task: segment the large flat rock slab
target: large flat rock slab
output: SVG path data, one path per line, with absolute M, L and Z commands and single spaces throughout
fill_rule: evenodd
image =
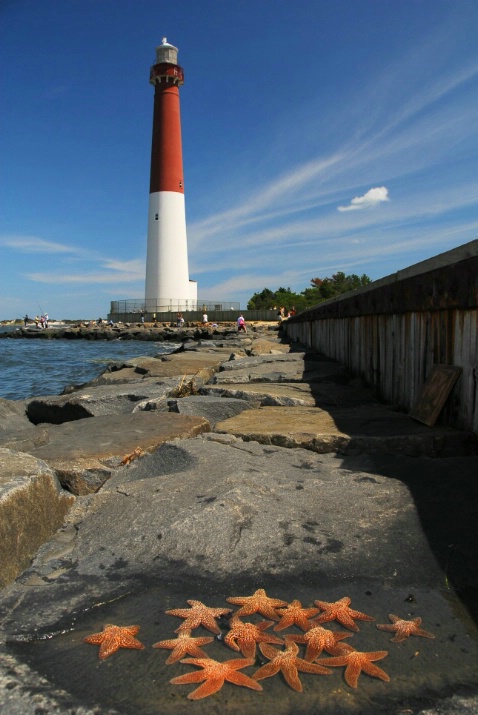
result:
M 291 448 L 303 447 L 319 453 L 334 452 L 345 454 L 376 453 L 437 457 L 476 454 L 476 439 L 473 434 L 446 427 L 431 428 L 416 422 L 408 416 L 381 405 L 368 405 L 358 407 L 322 409 L 315 407 L 262 407 L 244 412 L 232 418 L 216 424 L 215 431 L 221 432 L 257 442 Z
M 62 489 L 54 472 L 41 459 L 0 447 L 0 589 L 11 582 L 27 567 L 41 544 L 48 540 L 63 523 L 65 516 L 74 502 L 74 497 Z
M 135 449 L 141 454 L 155 449 L 166 441 L 175 438 L 189 438 L 210 430 L 209 422 L 202 417 L 176 414 L 167 412 L 148 411 L 139 413 L 102 416 L 47 426 L 48 444 L 29 450 L 30 454 L 45 461 L 57 474 L 62 485 L 75 494 L 85 494 L 97 491 L 123 459 L 136 458 Z
M 288 343 L 284 343 L 279 340 L 279 337 L 272 341 L 269 336 L 268 338 L 257 338 L 252 344 L 250 354 L 254 356 L 268 354 L 288 353 L 291 352 L 291 345 Z
M 45 423 L 60 424 L 64 422 L 104 415 L 125 414 L 145 408 L 145 402 L 151 406 L 152 402 L 158 410 L 162 402 L 164 407 L 167 412 L 167 398 L 172 396 L 179 388 L 182 378 L 178 376 L 174 378 L 166 378 L 160 381 L 154 377 L 125 383 L 82 387 L 74 392 L 67 395 L 38 397 L 28 400 L 26 412 L 28 417 L 33 424 Z
M 229 384 L 255 382 L 306 382 L 310 383 L 333 382 L 344 384 L 350 379 L 347 369 L 339 363 L 324 360 L 306 361 L 293 353 L 276 356 L 265 356 L 251 357 L 225 363 L 221 367 L 221 371 L 215 374 L 210 383 L 215 384 Z
M 304 383 L 300 382 L 290 383 L 259 383 L 252 382 L 248 383 L 238 383 L 231 385 L 205 385 L 200 390 L 200 394 L 239 399 L 255 403 L 259 402 L 260 406 L 315 406 L 326 408 L 331 406 L 342 407 L 348 407 L 367 404 L 379 404 L 370 391 L 360 386 L 351 384 L 343 385 L 332 383 Z
M 223 354 L 217 356 L 209 353 L 189 351 L 160 356 L 156 358 L 152 357 L 140 357 L 129 360 L 119 366 L 104 373 L 89 384 L 104 384 L 141 379 L 142 377 L 155 378 L 164 378 L 188 375 L 207 381 L 218 368 L 223 359 Z

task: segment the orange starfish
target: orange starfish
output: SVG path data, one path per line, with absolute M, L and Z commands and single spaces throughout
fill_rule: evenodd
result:
M 319 608 L 303 608 L 301 602 L 297 600 L 293 600 L 286 608 L 282 608 L 277 611 L 281 618 L 279 622 L 274 627 L 274 631 L 279 631 L 293 625 L 298 625 L 302 630 L 307 631 L 310 627 L 310 623 L 307 619 L 319 613 Z
M 166 614 L 180 617 L 186 619 L 182 625 L 174 631 L 179 632 L 188 629 L 192 629 L 202 625 L 213 633 L 220 634 L 221 632 L 214 619 L 233 611 L 232 609 L 218 608 L 214 608 L 208 607 L 200 601 L 194 600 L 187 600 L 187 603 L 193 607 L 189 609 L 177 609 L 167 610 Z
M 316 622 L 321 623 L 328 622 L 336 620 L 349 629 L 355 631 L 359 631 L 358 626 L 354 623 L 354 619 L 368 621 L 374 621 L 374 618 L 363 613 L 349 608 L 351 601 L 349 597 L 345 597 L 332 603 L 316 600 L 315 603 L 323 612 L 317 617 Z
M 342 651 L 342 646 L 338 644 L 339 641 L 352 636 L 352 634 L 347 632 L 334 632 L 322 627 L 318 624 L 312 626 L 307 632 L 302 635 L 287 635 L 287 639 L 298 643 L 307 644 L 305 656 L 306 661 L 311 662 L 325 650 L 332 655 L 337 655 Z M 316 624 L 316 621 L 312 621 L 311 624 Z
M 280 651 L 270 645 L 262 644 L 259 646 L 261 651 L 270 661 L 256 671 L 252 677 L 255 681 L 270 677 L 281 671 L 286 681 L 290 687 L 299 692 L 302 692 L 302 684 L 298 675 L 298 671 L 328 675 L 332 672 L 320 665 L 314 664 L 297 657 L 299 650 L 298 646 L 290 640 L 286 639 L 286 650 Z
M 322 665 L 335 667 L 340 666 L 346 666 L 344 677 L 347 684 L 351 687 L 356 688 L 361 670 L 373 677 L 377 677 L 387 682 L 391 681 L 389 675 L 371 662 L 382 659 L 388 655 L 388 651 L 364 652 L 357 651 L 347 644 L 342 644 L 342 654 L 336 657 L 321 659 L 315 662 Z
M 242 606 L 234 615 L 239 616 L 250 615 L 254 613 L 259 613 L 266 617 L 275 621 L 279 621 L 279 617 L 276 612 L 275 608 L 288 605 L 287 602 L 277 599 L 267 597 L 265 590 L 261 588 L 256 590 L 252 596 L 246 597 L 232 597 L 225 599 L 230 603 Z
M 273 643 L 283 645 L 283 640 L 272 634 L 262 632 L 274 623 L 271 621 L 263 621 L 257 624 L 242 622 L 236 615 L 231 618 L 230 625 L 230 630 L 224 639 L 225 643 L 234 650 L 239 651 L 247 658 L 254 658 L 256 653 L 256 643 Z
M 208 696 L 220 690 L 225 681 L 256 690 L 262 690 L 262 687 L 250 677 L 237 671 L 248 666 L 253 665 L 254 659 L 234 659 L 222 662 L 222 663 L 210 658 L 186 658 L 180 662 L 199 666 L 203 671 L 194 671 L 171 679 L 169 683 L 176 684 L 195 683 L 206 681 L 186 697 L 191 700 L 197 700 Z
M 176 662 L 186 655 L 208 658 L 207 654 L 198 646 L 206 645 L 215 639 L 212 637 L 191 637 L 191 629 L 180 630 L 176 639 L 164 640 L 154 644 L 152 648 L 163 648 L 172 649 L 172 652 L 164 663 L 169 664 Z
M 131 626 L 122 627 L 110 624 L 104 625 L 103 632 L 93 634 L 83 638 L 84 642 L 96 645 L 100 645 L 99 653 L 99 657 L 102 661 L 111 655 L 121 648 L 140 649 L 144 649 L 144 645 L 134 637 L 140 631 L 140 626 L 135 625 Z
M 404 620 L 393 614 L 389 614 L 389 618 L 392 624 L 377 624 L 377 629 L 390 632 L 394 632 L 395 636 L 390 640 L 393 642 L 401 642 L 408 638 L 411 635 L 421 636 L 434 639 L 436 637 L 432 634 L 419 627 L 421 625 L 422 619 L 418 617 L 411 620 Z

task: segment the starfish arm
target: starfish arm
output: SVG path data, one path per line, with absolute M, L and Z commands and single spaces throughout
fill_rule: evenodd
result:
M 321 644 L 316 644 L 309 642 L 306 648 L 306 651 L 304 659 L 308 662 L 314 661 L 322 652 L 324 648 Z
M 275 621 L 279 620 L 279 617 L 276 612 L 274 606 L 264 604 L 260 607 L 259 612 L 264 616 Z
M 189 614 L 190 616 L 191 609 L 170 609 L 165 611 L 165 614 L 183 618 L 188 618 Z
M 292 641 L 294 642 L 303 644 L 307 642 L 306 637 L 305 635 L 293 634 L 287 634 L 284 636 L 288 641 Z
M 277 657 L 280 653 L 281 651 L 265 643 L 259 643 L 259 647 L 263 655 L 265 655 L 268 659 L 272 660 Z
M 120 647 L 139 650 L 145 648 L 144 644 L 143 644 L 135 638 L 130 636 L 126 637 L 124 636 L 120 636 Z
M 294 624 L 294 620 L 293 616 L 289 614 L 289 615 L 286 614 L 281 617 L 279 622 L 274 626 L 273 630 L 277 632 L 285 629 Z
M 257 642 L 271 643 L 279 645 L 283 645 L 284 644 L 284 640 L 283 639 L 273 635 L 273 634 L 268 633 L 270 634 L 265 634 L 262 636 L 258 636 L 257 638 Z
M 255 659 L 256 649 L 256 641 L 252 640 L 245 639 L 241 639 L 238 641 L 239 645 L 238 650 L 243 654 L 245 658 L 251 659 Z
M 308 620 L 309 616 L 305 613 L 304 615 L 297 618 L 296 621 L 296 625 L 300 627 L 303 631 L 308 632 L 309 628 L 310 621 Z M 317 609 L 311 609 L 309 610 L 313 610 L 317 613 Z
M 219 691 L 222 687 L 224 683 L 224 677 L 218 677 L 210 677 L 195 690 L 188 694 L 187 698 L 191 700 L 198 700 L 213 694 Z
M 250 666 L 254 664 L 254 658 L 238 658 L 236 659 L 232 659 L 224 662 L 225 665 L 234 670 L 239 670 L 246 667 Z
M 236 640 L 238 636 L 232 630 L 227 633 L 227 634 L 224 639 L 224 641 L 228 646 L 236 651 L 240 651 L 240 647 L 237 643 Z
M 335 619 L 342 625 L 356 632 L 360 631 L 358 627 L 355 623 L 353 619 L 349 616 L 347 612 L 341 611 L 335 615 Z M 323 622 L 327 622 L 334 619 L 334 618 L 327 618 L 327 620 L 323 619 Z M 321 619 L 321 616 L 319 616 L 319 619 Z
M 206 628 L 212 632 L 216 634 L 220 634 L 221 632 L 214 619 L 203 618 L 199 619 L 193 616 L 189 616 L 174 632 L 179 633 L 183 631 L 196 628 L 200 625 L 202 625 Z
M 245 674 L 235 671 L 227 674 L 226 679 L 230 682 L 237 685 L 247 687 L 258 691 L 262 690 L 262 686 L 258 684 L 255 680 Z
M 414 635 L 425 637 L 433 639 L 436 637 L 432 634 L 423 629 L 417 628 L 414 633 Z
M 341 656 L 329 657 L 317 660 L 316 663 L 317 664 L 330 667 L 334 667 L 347 666 L 349 661 L 346 655 Z
M 387 673 L 377 666 L 372 663 L 362 663 L 362 670 L 369 675 L 373 677 L 379 678 L 389 683 L 390 679 Z
M 179 660 L 183 658 L 185 654 L 187 654 L 199 658 L 208 658 L 208 654 L 199 647 L 193 643 L 186 644 L 182 648 L 178 648 L 176 654 L 174 650 L 165 662 L 166 664 L 170 664 Z
M 140 628 L 140 626 L 136 625 L 131 626 L 123 627 L 123 630 L 127 632 L 129 635 L 134 636 L 139 632 Z
M 302 684 L 299 677 L 297 668 L 291 664 L 282 663 L 281 671 L 288 685 L 293 689 L 298 692 L 303 692 Z
M 177 638 L 173 639 L 169 639 L 160 641 L 152 645 L 153 648 L 157 648 L 176 649 L 179 644 L 179 642 Z
M 327 675 L 331 674 L 332 670 L 331 672 L 329 669 L 317 664 L 314 664 L 303 659 L 297 658 L 296 661 L 296 665 L 299 670 L 303 672 Z
M 396 632 L 397 629 L 395 625 L 389 624 L 376 624 L 376 628 L 382 631 L 391 632 Z
M 358 611 L 356 611 L 352 609 L 348 609 L 348 612 L 353 619 L 365 621 L 370 622 L 375 621 L 375 618 L 373 617 Z
M 83 641 L 90 644 L 97 645 L 101 644 L 101 643 L 104 639 L 104 633 L 97 633 L 83 638 Z
M 180 684 L 195 683 L 203 681 L 207 679 L 207 675 L 204 671 L 198 670 L 200 671 L 194 671 L 172 678 L 169 682 L 172 684 Z
M 280 665 L 276 662 L 271 661 L 260 668 L 253 674 L 252 678 L 255 680 L 259 680 L 271 677 L 277 673 L 280 669 Z
M 116 640 L 112 639 L 106 639 L 101 643 L 99 651 L 98 656 L 102 661 L 107 658 L 118 650 L 119 650 L 120 646 Z
M 390 638 L 390 642 L 394 642 L 399 643 L 404 641 L 407 640 L 410 634 L 397 632 L 394 637 Z
M 347 684 L 351 687 L 356 688 L 358 684 L 358 679 L 361 671 L 361 667 L 357 662 L 353 662 L 348 664 L 344 674 L 344 678 Z
M 253 605 L 244 605 L 237 611 L 236 611 L 235 615 L 239 617 L 251 615 L 257 612 Z M 231 599 L 227 599 L 227 600 L 232 602 Z

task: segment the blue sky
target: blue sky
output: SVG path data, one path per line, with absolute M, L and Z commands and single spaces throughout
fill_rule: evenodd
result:
M 55 319 L 106 316 L 111 300 L 144 297 L 144 286 L 153 90 L 148 81 L 155 48 L 164 36 L 179 48 L 179 60 L 185 71 L 181 105 L 190 276 L 198 281 L 200 299 L 241 301 L 242 308 L 254 292 L 284 286 L 301 292 L 314 277 L 324 277 L 340 270 L 377 279 L 478 237 L 478 1 L 470 0 L 169 0 L 4 0 L 0 5 L 2 80 L 1 134 L 0 319 L 46 311 Z

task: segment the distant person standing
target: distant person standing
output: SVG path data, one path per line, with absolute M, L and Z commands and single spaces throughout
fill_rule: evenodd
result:
M 29 321 L 29 319 L 28 314 L 25 314 L 24 319 L 24 326 L 26 327 Z
M 202 316 L 202 323 L 205 327 L 208 323 L 208 317 L 207 313 L 204 313 Z
M 48 328 L 49 318 L 48 313 L 45 313 L 44 318 L 44 323 L 45 323 L 44 327 L 47 328 Z
M 238 333 L 242 331 L 246 333 L 247 333 L 247 330 L 245 320 L 242 314 L 241 314 L 237 320 L 237 325 Z
M 184 319 L 181 312 L 180 311 L 177 315 L 177 328 L 182 328 L 184 324 Z

